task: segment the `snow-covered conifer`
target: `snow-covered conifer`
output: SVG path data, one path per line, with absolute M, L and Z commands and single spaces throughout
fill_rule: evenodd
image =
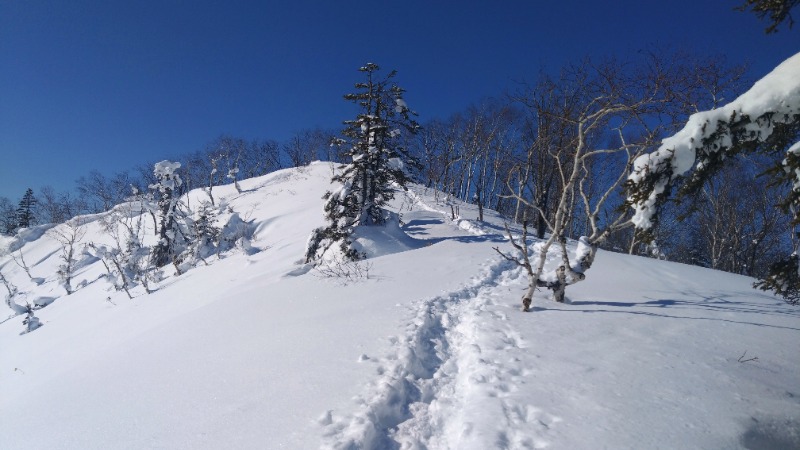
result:
M 38 202 L 33 193 L 32 189 L 28 188 L 19 203 L 16 213 L 16 228 L 28 228 L 36 223 L 34 212 L 34 207 Z
M 206 262 L 206 258 L 216 253 L 220 248 L 221 230 L 216 223 L 218 212 L 214 206 L 208 202 L 202 202 L 193 219 L 191 225 L 191 240 L 185 252 L 184 259 L 188 259 L 193 263 L 198 260 Z
M 778 201 L 783 210 L 792 214 L 794 226 L 800 224 L 800 123 L 800 52 L 786 60 L 734 101 L 720 108 L 696 113 L 689 118 L 684 128 L 662 142 L 657 150 L 636 159 L 627 183 L 629 200 L 634 210 L 633 222 L 642 236 L 646 238 L 657 219 L 657 214 L 668 198 L 671 187 L 679 182 L 678 198 L 693 195 L 733 157 L 740 154 L 757 154 L 774 158 L 775 166 L 767 172 L 777 184 L 786 184 L 788 192 L 787 197 Z M 794 253 L 786 259 L 775 263 L 767 277 L 755 285 L 766 290 L 773 290 L 792 303 L 800 302 L 800 278 L 796 248 Z M 799 237 L 800 231 L 794 230 Z
M 178 217 L 181 213 L 179 207 L 179 189 L 183 183 L 177 171 L 182 165 L 178 162 L 171 162 L 166 160 L 155 164 L 153 173 L 157 181 L 149 187 L 154 193 L 159 214 L 158 233 L 159 240 L 152 250 L 152 256 L 153 264 L 157 267 L 162 267 L 170 263 L 176 262 L 175 257 L 179 254 L 181 249 L 177 248 L 180 242 L 186 238 L 185 234 L 181 228 L 181 222 Z
M 367 79 L 355 85 L 357 92 L 344 95 L 345 99 L 358 105 L 361 111 L 354 120 L 345 121 L 343 136 L 339 143 L 348 148 L 343 155 L 351 157 L 351 162 L 331 180 L 342 184 L 339 189 L 326 193 L 325 214 L 329 224 L 314 231 L 308 242 L 305 260 L 310 261 L 320 256 L 334 243 L 339 243 L 341 251 L 346 258 L 353 260 L 363 256 L 350 247 L 349 237 L 356 226 L 384 224 L 386 218 L 383 206 L 394 197 L 394 191 L 397 187 L 404 188 L 409 180 L 409 169 L 417 163 L 404 146 L 401 139 L 403 132 L 415 133 L 420 126 L 411 118 L 415 113 L 409 109 L 403 98 L 403 90 L 391 81 L 397 72 L 393 71 L 384 78 L 377 77 L 378 65 L 369 63 L 359 69 Z

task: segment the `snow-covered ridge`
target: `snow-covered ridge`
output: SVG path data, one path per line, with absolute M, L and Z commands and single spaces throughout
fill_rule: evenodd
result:
M 54 276 L 58 247 L 45 228 L 31 230 L 11 247 L 22 251 L 35 283 L 7 256 L 0 257 L 0 270 L 28 296 L 54 300 L 36 313 L 44 326 L 24 335 L 20 315 L 0 322 L 0 447 L 12 449 L 203 448 L 426 448 L 430 449 L 631 448 L 722 448 L 797 448 L 800 363 L 795 345 L 800 334 L 800 311 L 750 287 L 751 279 L 706 269 L 600 251 L 586 281 L 569 289 L 567 304 L 556 304 L 541 295 L 534 298 L 533 313 L 523 314 L 517 308 L 527 280 L 516 268 L 500 261 L 492 247 L 506 245 L 501 218 L 489 210 L 480 224 L 474 207 L 459 203 L 460 217 L 452 221 L 450 207 L 421 186 L 397 195 L 391 209 L 400 219 L 394 229 L 370 237 L 374 250 L 368 277 L 344 283 L 303 266 L 302 256 L 310 230 L 323 224 L 322 194 L 330 188 L 331 165 L 319 163 L 240 182 L 241 194 L 232 186 L 215 187 L 214 196 L 252 226 L 251 251 L 231 250 L 176 275 L 167 270 L 149 295 L 138 289 L 132 300 L 106 282 L 101 262 L 87 259 L 75 275 L 76 292 L 66 297 Z M 85 241 L 104 242 L 100 215 L 87 218 Z M 206 194 L 193 190 L 187 200 L 195 207 Z

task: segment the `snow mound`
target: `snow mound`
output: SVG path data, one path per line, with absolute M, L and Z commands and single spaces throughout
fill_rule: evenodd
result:
M 365 254 L 367 258 L 373 258 L 411 250 L 419 248 L 425 245 L 424 242 L 415 239 L 407 235 L 400 226 L 398 214 L 387 210 L 384 217 L 386 222 L 382 225 L 360 226 L 355 228 L 352 238 L 352 247 L 360 253 Z

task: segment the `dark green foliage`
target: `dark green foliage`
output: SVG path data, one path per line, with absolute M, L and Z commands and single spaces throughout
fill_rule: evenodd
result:
M 792 144 L 800 140 L 800 114 L 767 112 L 756 118 L 734 113 L 728 120 L 717 122 L 715 129 L 695 145 L 697 164 L 689 177 L 672 177 L 671 159 L 664 159 L 659 166 L 651 167 L 639 183 L 627 182 L 629 200 L 636 204 L 646 199 L 658 184 L 666 180 L 668 184 L 665 192 L 656 197 L 657 210 L 662 208 L 669 199 L 668 193 L 672 185 L 679 185 L 676 200 L 696 197 L 704 187 L 722 168 L 739 155 L 762 157 L 773 161 L 773 167 L 765 172 L 771 179 L 770 186 L 785 186 L 786 196 L 775 201 L 777 207 L 792 215 L 792 222 L 795 226 L 800 224 L 800 190 L 795 185 L 800 169 L 800 157 L 795 153 L 786 151 Z M 788 303 L 796 304 L 800 295 L 800 277 L 797 273 L 797 258 L 794 254 L 791 258 L 773 264 L 765 278 L 755 284 L 761 289 L 774 291 L 785 298 Z M 638 230 L 640 238 L 646 238 L 646 230 Z M 652 221 L 656 224 L 657 214 Z
M 0 233 L 5 234 L 13 234 L 14 230 L 16 227 L 16 210 L 11 200 L 5 197 L 0 197 Z
M 747 0 L 741 5 L 735 9 L 742 11 L 750 10 L 754 13 L 761 19 L 768 17 L 769 25 L 764 31 L 768 34 L 777 32 L 777 27 L 785 21 L 788 21 L 790 30 L 794 23 L 791 13 L 791 9 L 800 5 L 800 0 Z
M 34 207 L 38 202 L 33 193 L 32 189 L 28 188 L 19 203 L 19 205 L 16 211 L 16 228 L 27 228 L 35 224 Z
M 753 286 L 765 291 L 772 291 L 784 298 L 787 303 L 794 305 L 800 304 L 800 274 L 798 274 L 798 254 L 793 254 L 788 258 L 777 262 L 771 265 L 769 273 L 765 278 L 755 283 Z
M 355 84 L 357 91 L 343 96 L 346 100 L 356 103 L 361 109 L 355 120 L 346 121 L 342 139 L 335 141 L 348 149 L 342 154 L 351 158 L 352 162 L 343 168 L 342 172 L 333 177 L 331 181 L 343 184 L 339 190 L 326 193 L 325 215 L 330 225 L 314 230 L 307 246 L 306 261 L 311 261 L 318 257 L 334 243 L 338 242 L 344 257 L 353 261 L 364 257 L 350 247 L 349 237 L 358 225 L 379 225 L 385 222 L 384 205 L 394 197 L 394 190 L 398 187 L 405 189 L 410 179 L 409 170 L 417 166 L 416 160 L 409 154 L 401 139 L 404 133 L 416 133 L 420 126 L 410 117 L 416 114 L 408 108 L 403 100 L 403 89 L 392 83 L 395 70 L 382 79 L 376 75 L 379 68 L 376 64 L 369 63 L 359 69 L 366 77 L 365 82 Z
M 196 220 L 191 221 L 191 237 L 190 241 L 183 257 L 192 261 L 197 260 L 205 261 L 206 258 L 219 251 L 222 238 L 222 230 L 216 224 L 218 213 L 217 209 L 210 203 L 203 202 L 197 212 Z
M 406 167 L 413 159 L 399 139 L 403 131 L 415 133 L 420 126 L 410 117 L 415 114 L 406 107 L 402 97 L 404 90 L 390 82 L 397 72 L 393 71 L 384 79 L 377 79 L 378 65 L 369 63 L 358 70 L 366 74 L 366 82 L 356 84 L 357 92 L 345 95 L 345 99 L 358 104 L 361 110 L 356 119 L 344 122 L 346 126 L 342 133 L 345 138 L 343 142 L 350 148 L 343 154 L 352 158 L 352 163 L 332 179 L 350 187 L 344 196 L 330 198 L 345 207 L 345 214 L 360 225 L 379 224 L 383 223 L 382 207 L 395 196 L 392 182 L 404 188 L 409 179 Z

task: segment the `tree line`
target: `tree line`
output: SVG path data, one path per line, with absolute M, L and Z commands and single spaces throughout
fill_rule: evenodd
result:
M 330 149 L 330 141 L 335 132 L 317 128 L 299 131 L 283 144 L 271 139 L 251 140 L 225 135 L 213 139 L 204 148 L 171 158 L 181 162 L 180 174 L 184 182 L 181 188 L 183 192 L 200 187 L 206 188 L 234 182 L 238 180 L 264 175 L 283 168 L 302 166 L 318 159 L 338 161 L 338 155 Z M 60 223 L 78 215 L 99 213 L 107 210 L 140 192 L 146 192 L 150 186 L 157 181 L 153 173 L 153 166 L 158 161 L 146 161 L 130 169 L 111 174 L 105 174 L 95 169 L 76 179 L 74 190 L 60 192 L 48 185 L 36 190 L 28 188 L 19 200 L 13 201 L 6 197 L 0 197 L 0 233 L 13 234 L 17 229 L 39 224 Z
M 745 68 L 718 57 L 702 57 L 680 53 L 642 53 L 633 61 L 585 59 L 562 67 L 558 72 L 539 74 L 533 81 L 522 83 L 501 97 L 483 100 L 449 117 L 401 126 L 373 123 L 378 116 L 368 110 L 346 126 L 344 137 L 357 138 L 365 126 L 373 134 L 358 144 L 368 149 L 371 138 L 394 143 L 386 148 L 401 149 L 406 166 L 381 171 L 386 182 L 415 181 L 438 192 L 444 202 L 450 202 L 453 219 L 458 216 L 457 200 L 478 205 L 478 220 L 483 220 L 483 208 L 496 210 L 510 222 L 522 224 L 549 246 L 585 236 L 588 249 L 600 248 L 676 261 L 757 277 L 765 275 L 777 255 L 791 252 L 794 237 L 790 218 L 772 206 L 789 188 L 786 183 L 775 185 L 758 175 L 775 162 L 768 157 L 751 155 L 727 166 L 682 202 L 668 204 L 646 238 L 634 232 L 623 186 L 634 159 L 655 149 L 663 138 L 679 129 L 690 114 L 716 107 L 735 98 L 746 87 Z M 298 133 L 284 143 L 221 136 L 200 150 L 174 158 L 182 163 L 176 170 L 182 181 L 175 195 L 200 187 L 205 188 L 213 204 L 213 187 L 289 167 L 303 166 L 317 159 L 352 162 L 350 169 L 359 181 L 366 176 L 369 159 L 357 160 L 352 143 L 346 146 L 336 131 L 313 129 Z M 47 186 L 34 193 L 30 188 L 18 203 L 0 197 L 0 231 L 7 233 L 38 223 L 60 223 L 80 214 L 103 212 L 159 183 L 150 162 L 109 177 L 95 170 L 77 179 L 75 192 L 58 192 Z M 568 284 L 567 278 L 580 279 L 590 260 L 565 265 L 564 274 L 535 274 L 537 280 L 551 288 Z M 370 109 L 382 105 L 368 91 L 348 95 L 347 99 Z M 406 103 L 385 103 L 382 110 L 408 119 Z M 371 208 L 367 215 L 350 214 L 350 219 L 382 221 L 380 207 Z M 346 207 L 353 207 L 352 192 L 328 195 Z M 359 196 L 387 199 L 391 196 L 382 187 Z M 396 95 L 386 102 L 403 100 L 395 85 L 377 86 Z M 327 230 L 328 236 L 342 235 L 341 225 Z M 377 66 L 362 68 L 369 77 Z

